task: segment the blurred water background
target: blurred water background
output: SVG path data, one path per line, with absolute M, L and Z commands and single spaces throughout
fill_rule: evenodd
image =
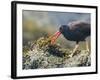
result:
M 67 12 L 57 12 L 47 11 L 49 12 L 43 11 L 37 11 L 31 10 L 33 11 L 29 10 L 23 10 L 22 15 L 23 23 L 22 27 L 23 25 L 23 46 L 28 46 L 29 42 L 34 41 L 41 37 L 45 36 L 49 36 L 54 34 L 57 30 L 58 31 L 60 26 L 64 24 L 66 25 L 67 24 L 72 21 L 82 21 L 90 23 L 91 21 L 90 13 L 83 13 Z M 75 43 L 76 42 L 66 40 L 63 36 L 64 35 L 62 35 L 58 38 L 57 43 L 59 43 L 62 47 L 72 49 L 74 47 Z M 80 42 L 80 49 L 85 49 L 85 47 L 84 42 Z M 89 44 L 90 46 L 90 37 L 88 37 Z

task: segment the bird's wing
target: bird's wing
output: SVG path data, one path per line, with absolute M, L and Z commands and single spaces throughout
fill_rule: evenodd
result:
M 74 32 L 75 30 L 79 35 L 80 31 L 82 34 L 89 34 L 90 32 L 90 24 L 85 22 L 75 21 L 68 24 L 69 25 L 69 29 Z

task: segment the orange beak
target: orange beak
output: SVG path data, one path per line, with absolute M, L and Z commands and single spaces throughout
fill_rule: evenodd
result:
M 57 31 L 51 38 L 51 44 L 54 44 L 57 38 L 60 36 L 61 32 L 59 31 Z

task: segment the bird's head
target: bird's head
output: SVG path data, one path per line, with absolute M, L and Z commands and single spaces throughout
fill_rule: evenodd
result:
M 56 32 L 51 38 L 51 44 L 54 44 L 55 42 L 61 34 L 62 32 L 63 34 L 65 30 L 66 32 L 68 27 L 67 25 L 61 25 L 59 29 L 60 30 Z
M 69 27 L 68 25 L 61 25 L 60 29 L 59 27 L 59 32 L 63 33 L 67 31 L 68 31 Z

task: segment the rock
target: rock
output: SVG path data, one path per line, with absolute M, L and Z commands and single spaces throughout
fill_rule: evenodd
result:
M 64 61 L 65 65 L 63 66 L 67 67 L 71 67 L 84 66 L 90 66 L 91 64 L 90 56 L 89 52 L 88 52 L 84 50 L 83 50 L 78 54 L 76 55 L 71 58 L 67 59 Z
M 50 40 L 47 38 L 43 38 L 43 37 L 39 39 L 32 44 L 31 45 L 30 49 L 26 49 L 22 51 L 24 51 L 23 54 L 23 69 L 35 69 L 42 68 L 40 69 L 49 68 L 56 68 L 71 67 L 75 67 L 86 66 L 90 66 L 91 64 L 91 60 L 90 53 L 84 50 L 76 51 L 75 55 L 72 57 L 71 58 L 69 57 L 72 51 L 69 49 L 65 49 L 60 46 L 61 45 L 56 44 L 52 45 L 50 44 Z

